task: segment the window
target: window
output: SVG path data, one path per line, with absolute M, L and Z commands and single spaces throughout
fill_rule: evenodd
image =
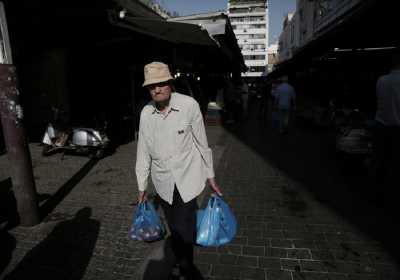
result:
M 265 50 L 265 44 L 257 44 L 257 46 L 256 46 L 258 50 Z
M 266 68 L 265 66 L 250 66 L 249 68 L 249 72 L 264 72 Z
M 252 34 L 251 33 L 250 38 L 255 39 L 262 39 L 266 38 L 266 34 Z
M 232 8 L 228 11 L 232 14 L 244 13 L 248 13 L 248 9 L 246 8 Z
M 259 7 L 255 7 L 257 8 L 253 8 L 253 11 L 256 12 L 265 12 L 265 8 Z
M 253 24 L 252 27 L 257 29 L 258 28 L 263 28 L 267 27 L 263 24 Z
M 243 56 L 245 60 L 263 60 L 265 59 L 265 55 L 245 55 Z

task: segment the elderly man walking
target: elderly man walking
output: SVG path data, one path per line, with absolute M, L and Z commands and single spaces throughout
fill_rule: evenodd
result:
M 172 249 L 176 257 L 182 275 L 187 279 L 195 279 L 193 260 L 193 247 L 196 235 L 196 211 L 197 207 L 196 198 L 204 189 L 207 182 L 214 192 L 222 195 L 214 177 L 212 152 L 208 145 L 203 119 L 199 105 L 193 98 L 174 92 L 173 79 L 166 64 L 159 62 L 153 62 L 144 66 L 144 74 L 145 80 L 143 86 L 149 90 L 152 101 L 143 108 L 140 118 L 139 135 L 137 150 L 136 171 L 139 190 L 139 202 L 146 200 L 146 191 L 150 174 L 157 193 L 161 199 L 161 205 L 165 214 L 171 233 L 172 243 Z

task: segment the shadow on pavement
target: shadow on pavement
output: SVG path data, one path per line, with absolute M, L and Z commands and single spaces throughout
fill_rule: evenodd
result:
M 151 254 L 145 262 L 143 275 L 141 277 L 142 280 L 168 279 L 169 275 L 173 268 L 175 261 L 175 257 L 172 251 L 171 246 L 171 240 L 172 239 L 168 238 L 162 242 L 161 242 L 160 246 L 154 249 Z
M 64 184 L 60 188 L 60 189 L 45 202 L 41 205 L 39 210 L 40 212 L 41 219 L 43 219 L 54 210 L 55 207 L 65 198 L 82 179 L 89 173 L 98 162 L 99 160 L 95 159 L 91 159 L 75 174 Z
M 100 224 L 97 220 L 91 219 L 91 209 L 86 207 L 79 210 L 73 219 L 64 221 L 57 224 L 49 235 L 40 243 L 25 255 L 22 260 L 13 271 L 6 275 L 4 279 L 10 280 L 23 279 L 82 279 L 83 277 L 93 252 L 100 228 Z
M 140 277 L 141 280 L 157 280 L 161 279 L 170 280 L 179 279 L 179 272 L 174 267 L 176 259 L 171 246 L 172 245 L 172 241 L 170 237 L 167 237 L 164 241 L 160 242 L 160 246 L 152 250 L 151 255 L 147 257 L 141 269 L 142 271 Z M 202 280 L 204 279 L 199 270 L 195 267 L 195 275 L 193 280 Z M 173 276 L 176 276 L 171 278 L 171 271 Z
M 16 246 L 16 239 L 5 230 L 1 229 L 0 230 L 0 276 L 9 263 L 12 257 L 12 253 Z
M 17 204 L 16 199 L 14 193 L 12 189 L 12 183 L 11 178 L 7 178 L 7 179 L 0 181 L 0 225 L 4 223 L 6 228 L 11 228 L 15 226 L 19 223 L 19 217 L 17 209 Z
M 335 136 L 329 131 L 320 131 L 297 123 L 297 127 L 292 129 L 287 135 L 281 135 L 270 127 L 266 121 L 251 120 L 233 125 L 225 125 L 225 128 L 229 131 L 243 143 L 248 146 L 288 177 L 301 184 L 316 200 L 332 209 L 345 220 L 356 226 L 363 232 L 382 244 L 399 263 L 400 259 L 400 252 L 397 240 L 400 232 L 397 228 L 397 215 L 395 199 L 384 207 L 377 199 L 378 190 L 373 187 L 360 162 L 356 161 L 345 164 L 337 158 L 335 150 Z M 296 212 L 307 207 L 306 205 L 289 205 Z

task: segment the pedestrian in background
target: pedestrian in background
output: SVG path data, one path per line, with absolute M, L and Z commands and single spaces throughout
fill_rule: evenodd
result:
M 249 88 L 246 82 L 244 80 L 242 83 L 241 90 L 242 104 L 243 102 L 242 108 L 243 114 L 242 112 L 243 119 L 247 119 L 248 115 L 248 104 L 249 92 Z
M 224 109 L 225 115 L 225 121 L 227 124 L 231 124 L 235 122 L 234 120 L 235 118 L 235 88 L 232 82 L 229 78 L 226 78 L 225 81 L 224 93 L 224 97 L 225 111 Z
M 374 136 L 374 157 L 376 182 L 378 183 L 378 187 L 387 186 L 389 182 L 396 178 L 391 176 L 397 176 L 398 172 L 395 168 L 399 169 L 400 151 L 400 54 L 398 53 L 394 55 L 392 62 L 393 63 L 391 72 L 389 74 L 379 77 L 376 86 L 377 108 L 375 119 L 377 124 L 376 125 Z M 387 193 L 389 197 L 394 194 L 390 189 L 379 188 Z M 395 183 L 392 187 L 398 187 Z
M 296 93 L 294 89 L 288 82 L 288 76 L 284 76 L 278 79 L 278 84 L 274 92 L 275 104 L 278 110 L 279 114 L 279 127 L 280 133 L 287 133 L 290 126 L 290 122 L 294 120 L 294 114 L 296 107 Z
M 270 124 L 273 129 L 279 129 L 279 122 L 280 118 L 279 116 L 279 112 L 276 100 L 276 89 L 280 82 L 276 79 L 271 82 L 271 89 L 268 96 L 269 98 L 268 107 Z
M 196 198 L 204 189 L 206 181 L 212 189 L 221 196 L 221 192 L 215 180 L 214 175 L 212 152 L 208 145 L 203 119 L 199 105 L 192 97 L 175 92 L 172 83 L 173 79 L 166 64 L 159 62 L 154 62 L 144 66 L 144 74 L 145 80 L 143 86 L 149 90 L 152 100 L 142 110 L 140 119 L 138 144 L 137 149 L 136 170 L 139 192 L 138 202 L 146 201 L 146 191 L 150 174 L 157 193 L 160 197 L 163 210 L 171 232 L 172 249 L 176 257 L 181 272 L 185 279 L 196 279 L 193 261 L 193 247 L 196 236 L 196 211 L 197 207 Z

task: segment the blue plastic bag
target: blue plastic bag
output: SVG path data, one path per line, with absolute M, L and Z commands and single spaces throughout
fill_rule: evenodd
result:
M 221 197 L 215 195 L 209 199 L 207 207 L 204 209 L 197 211 L 197 232 L 196 243 L 200 245 L 209 247 L 212 246 L 220 246 L 229 243 L 234 237 L 236 233 L 237 229 L 237 222 L 228 205 L 223 201 Z
M 137 207 L 133 218 L 132 225 L 130 230 L 129 235 L 133 240 L 144 241 L 155 241 L 160 239 L 164 236 L 165 230 L 161 221 L 154 207 L 151 202 L 145 201 L 146 202 L 139 203 Z

